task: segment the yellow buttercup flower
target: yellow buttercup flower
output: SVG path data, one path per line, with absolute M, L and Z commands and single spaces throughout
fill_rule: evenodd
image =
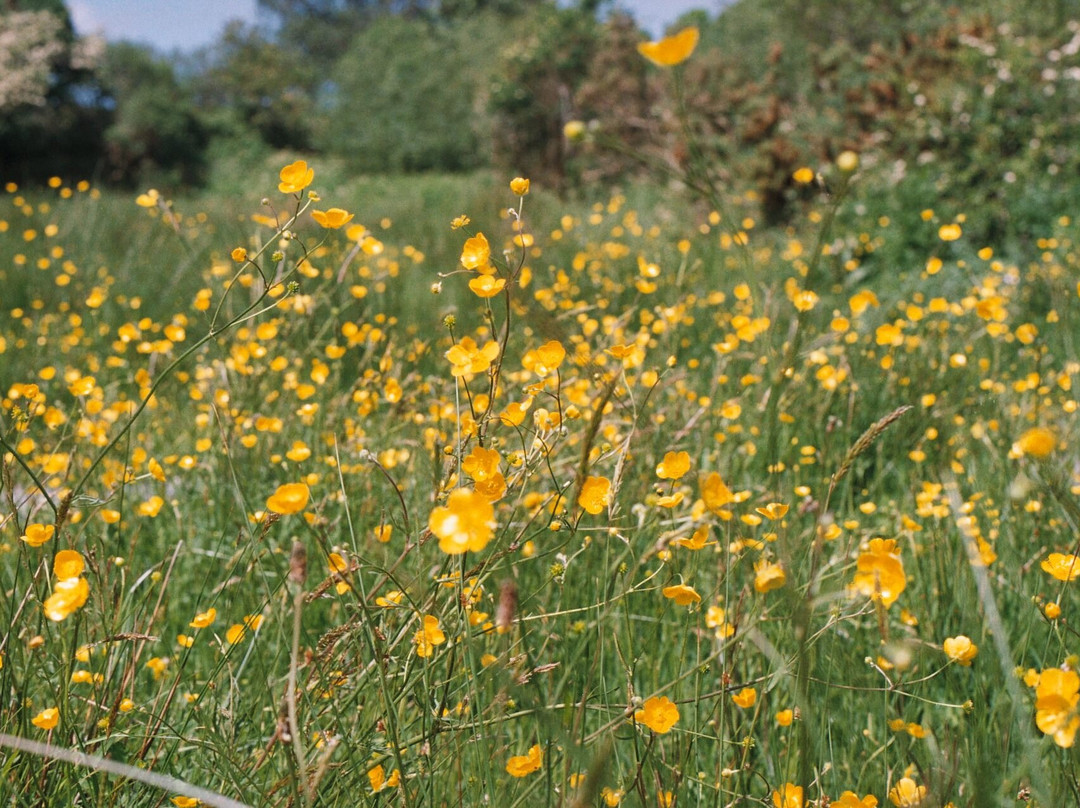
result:
M 927 792 L 926 786 L 918 785 L 910 778 L 904 776 L 889 792 L 889 800 L 898 808 L 918 808 L 926 798 Z
M 969 667 L 972 661 L 978 653 L 978 648 L 966 635 L 957 635 L 959 636 L 947 638 L 943 644 L 943 650 L 950 660 L 962 666 Z
M 464 337 L 461 341 L 450 348 L 445 355 L 452 365 L 451 373 L 455 377 L 460 377 L 470 374 L 485 372 L 499 354 L 499 344 L 492 340 L 487 342 L 483 347 L 479 347 L 471 337 Z
M 600 796 L 604 803 L 608 808 L 614 808 L 619 805 L 624 794 L 623 790 L 615 789 L 608 787 L 601 788 Z
M 445 506 L 436 507 L 430 515 L 428 527 L 439 540 L 440 549 L 447 554 L 456 555 L 471 551 L 481 551 L 492 537 L 495 526 L 494 509 L 489 499 L 482 494 L 468 488 L 459 488 L 451 493 Z
M 656 467 L 656 474 L 661 479 L 665 479 L 678 480 L 688 472 L 691 465 L 690 455 L 686 451 L 675 452 L 669 451 L 664 456 L 662 460 Z
M 312 218 L 322 227 L 328 229 L 337 229 L 343 226 L 353 219 L 354 215 L 340 208 L 331 208 L 326 211 L 312 210 L 311 213 Z
M 878 805 L 878 799 L 873 795 L 867 795 L 860 799 L 857 794 L 851 791 L 844 791 L 839 798 L 831 803 L 832 808 L 876 808 Z
M 498 451 L 477 445 L 462 459 L 461 470 L 476 482 L 482 482 L 492 478 L 499 472 L 499 466 L 501 462 L 501 457 Z
M 772 801 L 774 808 L 803 808 L 804 804 L 804 796 L 803 787 L 795 785 L 789 782 L 776 791 L 772 793 Z
M 582 485 L 578 500 L 578 504 L 590 514 L 596 515 L 600 513 L 611 503 L 611 483 L 606 477 L 589 476 Z
M 438 618 L 432 615 L 425 615 L 422 620 L 423 628 L 414 635 L 413 641 L 416 646 L 417 657 L 425 658 L 431 656 L 433 652 L 434 646 L 442 644 L 446 641 L 446 637 L 439 624 Z
M 212 624 L 216 618 L 216 608 L 210 608 L 205 612 L 197 614 L 189 624 L 192 627 L 202 629 L 200 628 L 205 628 Z
M 528 351 L 522 359 L 522 365 L 527 370 L 542 378 L 549 375 L 559 368 L 566 356 L 566 351 L 563 345 L 557 340 L 550 340 L 534 350 Z
M 314 170 L 308 168 L 306 161 L 299 160 L 281 169 L 279 176 L 279 191 L 283 193 L 298 193 L 312 183 L 314 175 Z
M 161 195 L 157 189 L 151 188 L 146 192 L 138 195 L 136 199 L 136 204 L 145 208 L 152 208 L 157 206 Z
M 54 622 L 59 622 L 64 620 L 84 605 L 89 596 L 89 587 L 86 579 L 79 577 L 60 580 L 54 585 L 53 593 L 43 602 L 43 607 L 46 617 Z
M 1080 577 L 1080 558 L 1072 554 L 1052 553 L 1039 564 L 1043 570 L 1058 580 L 1068 582 Z
M 513 193 L 518 196 L 523 196 L 529 193 L 530 187 L 530 180 L 526 178 L 516 177 L 510 182 L 510 188 Z
M 54 525 L 46 525 L 35 523 L 27 526 L 25 534 L 20 537 L 23 542 L 33 547 L 39 547 L 51 539 L 56 531 Z
M 954 241 L 960 238 L 962 234 L 962 229 L 959 224 L 951 223 L 940 226 L 938 234 L 940 239 L 947 242 Z
M 701 601 L 701 597 L 693 587 L 687 585 L 679 584 L 663 588 L 662 593 L 664 597 L 673 600 L 678 606 L 688 606 Z
M 576 141 L 584 138 L 586 131 L 586 125 L 581 120 L 571 120 L 565 124 L 563 132 L 566 139 L 572 141 Z
M 851 585 L 852 589 L 874 600 L 881 600 L 885 607 L 890 607 L 896 600 L 906 587 L 906 579 L 896 540 L 890 539 L 873 538 L 869 543 L 868 549 L 860 554 L 857 560 L 857 572 Z
M 1052 737 L 1056 745 L 1063 748 L 1069 748 L 1073 745 L 1077 731 L 1080 727 L 1080 717 L 1077 713 L 1077 707 L 1080 700 L 1080 676 L 1075 671 L 1052 668 L 1041 671 L 1036 689 L 1036 724 L 1043 733 Z
M 1048 457 L 1056 448 L 1057 444 L 1056 437 L 1052 431 L 1043 427 L 1037 427 L 1024 432 L 1014 445 L 1015 451 L 1019 454 L 1040 458 Z
M 746 709 L 750 708 L 756 703 L 757 697 L 757 691 L 753 688 L 747 687 L 732 695 L 732 700 L 735 705 L 741 708 Z
M 676 705 L 665 696 L 647 698 L 640 709 L 636 711 L 634 715 L 635 722 L 643 724 L 653 731 L 659 734 L 664 734 L 670 731 L 680 718 L 679 712 Z
M 542 764 L 543 758 L 542 750 L 539 744 L 530 747 L 526 756 L 514 756 L 509 759 L 506 765 L 506 769 L 507 773 L 514 777 L 523 777 L 540 769 Z
M 71 550 L 60 550 L 54 558 L 53 567 L 54 574 L 56 578 L 61 580 L 77 578 L 82 574 L 85 565 L 83 557 L 77 551 Z
M 710 530 L 709 526 L 705 525 L 700 527 L 694 532 L 690 538 L 681 538 L 675 539 L 673 543 L 677 545 L 693 551 L 702 550 L 705 546 L 715 544 L 713 541 L 708 541 Z
M 719 639 L 724 639 L 731 636 L 735 633 L 735 627 L 726 620 L 726 613 L 724 609 L 718 605 L 712 605 L 707 609 L 705 621 L 707 627 L 715 629 L 715 636 Z
M 772 562 L 766 559 L 762 559 L 754 563 L 755 578 L 754 587 L 757 592 L 763 593 L 783 587 L 786 582 L 786 574 L 782 566 L 778 563 Z
M 267 510 L 283 515 L 295 514 L 303 511 L 308 503 L 311 491 L 305 483 L 288 483 L 278 487 L 272 495 L 266 501 Z
M 718 513 L 727 505 L 733 502 L 735 498 L 733 492 L 726 486 L 718 472 L 711 472 L 701 481 L 701 495 L 706 507 L 714 513 Z
M 30 722 L 40 729 L 51 730 L 57 726 L 59 719 L 59 710 L 56 708 L 48 708 L 35 715 Z
M 478 270 L 489 265 L 490 255 L 490 246 L 483 233 L 478 233 L 465 241 L 460 258 L 462 265 L 467 269 Z
M 773 502 L 764 507 L 756 508 L 756 512 L 766 517 L 771 520 L 777 520 L 783 518 L 787 513 L 789 509 L 789 505 Z
M 637 47 L 640 54 L 644 56 L 658 66 L 667 67 L 676 65 L 686 60 L 692 53 L 698 44 L 699 36 L 699 31 L 698 27 L 691 26 L 673 35 L 654 42 L 639 43 Z
M 471 279 L 468 283 L 470 290 L 479 297 L 483 299 L 491 298 L 498 294 L 505 288 L 506 282 L 505 278 L 497 278 L 493 275 L 489 274 L 482 274 Z
M 400 773 L 398 769 L 394 769 L 390 775 L 386 776 L 384 768 L 381 764 L 368 771 L 368 777 L 371 787 L 372 793 L 377 793 L 385 789 L 397 787 L 400 783 Z

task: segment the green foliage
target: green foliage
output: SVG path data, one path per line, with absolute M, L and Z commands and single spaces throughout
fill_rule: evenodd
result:
M 101 76 L 115 105 L 115 116 L 105 134 L 110 180 L 130 185 L 137 183 L 193 184 L 201 180 L 207 134 L 196 113 L 192 98 L 177 81 L 172 64 L 140 46 L 127 43 L 109 45 Z
M 595 53 L 589 61 L 586 72 L 573 95 L 572 109 L 567 114 L 575 119 L 592 121 L 613 141 L 619 144 L 619 151 L 601 149 L 571 152 L 567 161 L 567 168 L 573 185 L 616 179 L 641 166 L 639 158 L 660 141 L 660 127 L 651 112 L 656 100 L 656 87 L 648 82 L 648 67 L 636 49 L 642 37 L 631 16 L 614 12 L 599 29 Z
M 1016 239 L 1050 224 L 1038 200 L 1051 196 L 1067 208 L 1075 191 L 1057 179 L 1076 172 L 1074 143 L 1080 133 L 1077 72 L 1080 68 L 1073 45 L 1076 25 L 1054 27 L 995 0 L 957 8 L 884 1 L 879 3 L 736 4 L 711 21 L 702 14 L 686 16 L 682 22 L 702 27 L 701 43 L 692 59 L 674 71 L 681 79 L 673 82 L 670 70 L 652 70 L 644 92 L 624 69 L 622 81 L 611 82 L 587 104 L 579 94 L 579 113 L 596 128 L 596 141 L 618 146 L 634 134 L 629 121 L 642 120 L 632 152 L 651 153 L 654 165 L 668 153 L 682 166 L 689 160 L 688 136 L 702 146 L 705 162 L 729 195 L 748 188 L 758 196 L 766 222 L 779 225 L 795 215 L 801 192 L 791 177 L 800 165 L 820 166 L 848 148 L 862 155 L 864 166 L 877 166 L 887 191 L 906 198 L 919 193 L 959 211 L 970 198 L 996 199 L 998 203 L 981 207 L 971 223 L 987 240 Z M 620 150 L 575 149 L 575 165 L 582 176 L 597 176 Z M 627 64 L 628 49 L 614 40 L 602 40 L 592 64 L 619 64 L 619 47 Z M 1021 175 L 1030 179 L 1005 205 L 1003 187 Z M 690 112 L 685 130 L 674 124 L 680 102 Z M 899 188 L 906 176 L 914 188 Z M 875 16 L 887 22 L 869 25 Z
M 497 163 L 509 171 L 533 177 L 551 187 L 562 187 L 566 160 L 563 126 L 570 118 L 571 99 L 585 77 L 597 45 L 599 26 L 591 7 L 581 4 L 564 7 L 545 1 L 537 5 L 519 25 L 516 36 L 508 38 L 490 87 L 489 106 L 495 117 L 494 155 Z
M 91 173 L 99 159 L 102 145 L 101 135 L 109 116 L 96 104 L 102 93 L 94 72 L 97 55 L 92 43 L 76 42 L 67 9 L 62 2 L 39 0 L 33 2 L 10 2 L 0 13 L 0 32 L 5 40 L 5 52 L 0 55 L 0 70 L 4 73 L 0 104 L 0 155 L 4 155 L 7 177 L 40 180 L 57 173 Z
M 0 279 L 9 316 L 0 321 L 0 594 L 10 627 L 0 642 L 0 730 L 180 778 L 259 806 L 602 805 L 713 805 L 845 804 L 849 788 L 883 805 L 1013 806 L 1019 792 L 1045 808 L 1075 803 L 1077 705 L 1077 581 L 1069 582 L 1079 545 L 1077 252 L 1080 26 L 1023 35 L 962 15 L 868 45 L 844 27 L 870 19 L 856 3 L 808 8 L 831 36 L 799 48 L 793 24 L 774 42 L 765 3 L 707 27 L 694 57 L 672 71 L 642 65 L 632 22 L 543 5 L 512 27 L 492 17 L 444 24 L 383 15 L 332 70 L 315 71 L 331 120 L 274 96 L 278 83 L 249 73 L 201 114 L 225 160 L 213 193 L 169 201 L 56 182 L 47 191 L 6 186 L 0 200 Z M 106 65 L 118 114 L 112 132 L 141 182 L 185 133 L 193 103 L 170 67 L 138 48 L 114 48 Z M 0 790 L 43 805 L 160 806 L 183 794 L 0 748 Z M 586 199 L 556 200 L 564 156 L 547 150 L 569 113 L 580 114 L 724 211 L 655 181 L 614 189 L 586 184 L 623 168 L 579 153 Z M 507 168 L 533 177 L 528 196 L 510 196 L 501 175 L 357 176 L 357 172 L 457 164 L 483 147 L 490 114 Z M 267 138 L 302 120 L 339 162 L 318 161 L 314 184 L 279 193 L 278 170 L 297 155 L 266 157 Z M 89 599 L 50 619 L 41 605 L 61 590 L 55 565 L 61 548 L 80 551 Z M 488 299 L 458 265 L 466 240 L 506 289 Z M 661 730 L 638 718 L 657 695 L 677 705 L 679 720 Z M 356 215 L 349 228 L 324 230 L 307 214 L 339 205 Z M 239 31 L 231 60 L 258 59 L 268 45 Z M 441 544 L 459 531 L 480 536 L 468 555 L 447 556 Z M 612 497 L 589 510 L 577 495 L 602 476 Z M 496 361 L 481 369 L 465 338 L 494 346 Z M 282 485 L 305 492 L 294 508 L 271 502 Z M 376 764 L 401 775 L 379 792 Z M 496 58 L 498 81 L 486 99 L 480 89 Z M 815 169 L 796 186 L 790 171 L 801 164 Z M 291 55 L 271 64 L 284 83 Z
M 368 26 L 386 17 L 397 17 L 410 20 L 445 21 L 465 21 L 478 14 L 492 13 L 505 17 L 517 16 L 530 6 L 530 0 L 258 0 L 258 6 L 276 18 L 280 44 L 322 69 L 330 69 L 337 57 L 352 46 L 356 37 Z
M 505 176 L 360 178 L 315 167 L 320 205 L 344 205 L 380 239 L 382 249 L 352 256 L 355 240 L 301 217 L 284 233 L 264 221 L 304 204 L 276 190 L 278 162 L 232 179 L 232 190 L 150 207 L 84 186 L 0 196 L 0 272 L 19 310 L 0 327 L 8 389 L 0 423 L 4 446 L 0 573 L 13 628 L 2 648 L 3 731 L 166 773 L 254 805 L 363 805 L 441 806 L 456 788 L 463 804 L 575 803 L 587 770 L 631 804 L 654 805 L 658 789 L 687 804 L 763 805 L 788 781 L 834 799 L 845 789 L 886 797 L 905 771 L 939 803 L 1006 805 L 1027 786 L 1044 805 L 1068 805 L 1072 759 L 1035 725 L 1035 695 L 1013 668 L 1056 669 L 1075 651 L 1076 590 L 1039 569 L 1047 553 L 1075 549 L 1075 496 L 1054 481 L 1075 487 L 1076 293 L 1067 225 L 1041 234 L 1058 244 L 1031 266 L 972 255 L 979 245 L 960 238 L 933 279 L 916 264 L 868 280 L 845 262 L 904 238 L 921 216 L 916 198 L 870 232 L 801 218 L 793 230 L 752 230 L 749 263 L 669 188 L 651 184 L 564 204 L 536 184 L 520 206 L 535 243 L 526 256 L 512 245 Z M 449 490 L 471 489 L 461 472 L 490 378 L 452 379 L 446 351 L 464 336 L 505 339 L 503 378 L 485 434 L 512 491 L 496 504 L 498 531 L 485 549 L 448 559 L 424 527 Z M 3 788 L 75 804 L 155 806 L 181 794 L 4 751 Z M 488 309 L 449 268 L 475 229 L 532 268 L 531 281 Z M 76 483 L 154 382 L 154 406 L 108 454 L 48 544 L 33 548 L 19 538 L 29 523 L 53 524 L 32 475 L 56 498 Z M 895 538 L 906 588 L 890 608 L 850 589 L 869 541 Z M 42 618 L 57 550 L 83 553 L 91 599 L 60 624 Z M 609 510 L 584 515 L 571 496 L 583 459 L 618 490 Z M 1055 428 L 1062 444 L 1049 458 L 1017 457 L 1009 448 L 1033 423 Z M 658 694 L 678 704 L 679 721 L 663 735 L 633 720 L 643 700 Z M 276 486 L 304 479 L 311 490 L 305 513 L 261 514 Z M 558 338 L 569 354 L 545 382 L 523 357 Z M 698 503 L 702 480 L 715 469 L 740 497 L 720 507 Z M 687 451 L 693 470 L 679 481 L 658 479 L 656 469 L 669 451 Z M 782 560 L 787 580 L 771 592 L 755 587 L 757 561 Z M 947 660 L 942 641 L 963 634 L 979 647 L 971 667 Z M 301 286 L 245 319 L 278 272 Z M 418 657 L 423 616 L 438 617 L 446 641 Z M 518 779 L 505 766 L 539 743 L 544 765 Z M 399 790 L 370 794 L 374 765 L 401 770 Z M 530 395 L 531 410 L 519 429 L 500 422 L 495 412 Z M 821 300 L 796 314 L 792 289 L 813 282 Z M 689 584 L 702 602 L 679 606 L 663 589 Z M 987 569 L 969 558 L 977 536 L 997 557 Z M 307 548 L 306 577 L 289 569 L 294 541 Z M 61 711 L 53 731 L 29 723 L 49 706 Z M 849 205 L 823 193 L 813 199 L 815 214 Z M 853 177 L 823 166 L 824 179 L 837 192 Z M 1044 619 L 1036 606 L 1056 599 L 1066 619 Z M 449 211 L 474 216 L 464 231 L 447 227 Z M 614 358 L 629 344 L 641 347 L 640 364 Z M 856 313 L 852 295 L 873 291 L 873 303 Z M 877 339 L 880 325 L 900 331 L 899 344 Z M 60 245 L 65 258 L 26 272 Z M 744 688 L 756 689 L 751 707 L 731 701 Z M 684 542 L 700 528 L 708 544 L 695 550 Z M 638 256 L 656 264 L 651 290 Z M 816 238 L 831 245 L 817 270 Z M 242 244 L 253 266 L 228 258 Z M 799 707 L 790 727 L 773 716 Z M 455 314 L 453 339 L 439 323 Z M 511 630 L 493 630 L 501 610 Z M 539 426 L 560 412 L 560 428 Z
M 309 60 L 239 23 L 228 25 L 217 44 L 204 56 L 205 65 L 191 80 L 194 100 L 211 121 L 216 135 L 232 138 L 257 138 L 272 149 L 308 149 L 311 145 L 316 112 L 315 97 L 319 82 L 317 72 Z M 232 125 L 226 120 L 230 116 L 236 120 Z
M 328 115 L 328 125 L 320 145 L 328 152 L 343 157 L 354 170 L 373 172 L 459 170 L 484 164 L 488 157 L 487 137 L 489 121 L 480 104 L 480 89 L 499 42 L 500 23 L 494 16 L 483 16 L 448 27 L 394 16 L 377 19 L 361 31 L 333 71 L 333 106 Z

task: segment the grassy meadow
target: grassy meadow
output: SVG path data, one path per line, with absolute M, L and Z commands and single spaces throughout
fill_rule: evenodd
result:
M 1074 740 L 1080 725 L 1076 590 L 1080 488 L 1075 421 L 1080 370 L 1075 212 L 1064 210 L 1024 250 L 972 239 L 964 210 L 936 210 L 934 188 L 907 192 L 915 206 L 888 209 L 856 154 L 800 170 L 797 224 L 781 230 L 758 225 L 753 193 L 700 202 L 682 186 L 655 181 L 569 198 L 492 173 L 366 180 L 287 154 L 231 188 L 188 198 L 126 194 L 60 178 L 37 190 L 7 184 L 0 199 L 0 439 L 0 581 L 7 628 L 0 646 L 0 793 L 6 806 L 525 806 L 1063 806 L 1080 800 Z

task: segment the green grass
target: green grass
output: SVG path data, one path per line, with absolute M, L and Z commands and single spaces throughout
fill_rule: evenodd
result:
M 1080 482 L 1075 476 L 1076 256 L 1064 223 L 1037 256 L 977 255 L 983 244 L 938 241 L 938 225 L 906 210 L 881 210 L 873 172 L 857 177 L 821 264 L 808 267 L 832 199 L 814 198 L 792 233 L 751 231 L 744 251 L 686 199 L 643 183 L 601 200 L 562 201 L 535 187 L 522 209 L 535 243 L 525 255 L 512 244 L 505 177 L 354 178 L 316 164 L 317 208 L 346 207 L 384 246 L 351 259 L 345 231 L 323 231 L 302 215 L 288 243 L 249 216 L 298 207 L 275 188 L 280 161 L 225 193 L 173 200 L 178 228 L 116 193 L 36 191 L 0 197 L 4 367 L 1 585 L 10 628 L 2 644 L 0 731 L 156 772 L 252 805 L 596 805 L 621 790 L 623 804 L 733 805 L 759 805 L 788 782 L 804 787 L 806 801 L 853 791 L 884 803 L 904 775 L 930 790 L 921 805 L 1009 805 L 1028 787 L 1042 806 L 1076 797 L 1075 756 L 1035 726 L 1035 694 L 1015 670 L 1073 668 L 1075 591 L 1039 568 L 1051 552 L 1075 553 Z M 8 804 L 156 806 L 185 793 L 3 748 L 0 775 Z M 428 528 L 450 491 L 475 485 L 459 467 L 483 437 L 507 483 L 483 549 L 449 556 Z M 484 303 L 454 269 L 466 237 L 485 232 L 502 275 L 528 267 L 530 282 Z M 874 538 L 895 539 L 906 587 L 890 607 L 851 587 Z M 65 547 L 85 557 L 89 599 L 59 623 L 45 618 L 53 555 Z M 503 362 L 456 385 L 445 351 L 466 336 L 503 345 Z M 679 722 L 663 735 L 632 719 L 644 700 L 662 695 L 677 703 Z M 610 479 L 614 496 L 600 514 L 586 514 L 573 498 L 586 475 Z M 311 489 L 303 511 L 267 518 L 267 501 L 280 485 L 302 482 Z M 542 385 L 524 356 L 556 338 L 568 355 Z M 1051 429 L 1060 443 L 1046 458 L 1020 455 L 1011 447 L 1034 426 Z M 887 271 L 880 256 L 912 250 L 913 238 L 944 260 L 940 273 L 926 274 L 927 255 Z M 274 249 L 297 287 L 273 305 L 258 273 L 274 278 Z M 963 634 L 979 647 L 970 667 L 948 661 L 941 644 Z M 437 617 L 445 639 L 422 658 L 415 639 L 425 614 Z M 708 507 L 699 485 L 717 471 L 736 499 Z M 657 464 L 685 450 L 691 471 L 678 481 L 657 478 Z M 755 563 L 782 564 L 784 585 L 758 592 Z M 538 770 L 513 778 L 506 763 L 540 746 Z M 38 548 L 19 540 L 30 524 L 55 525 L 55 536 Z M 400 771 L 401 784 L 372 794 L 369 770 Z M 690 584 L 702 600 L 682 607 L 661 590 Z M 520 426 L 500 422 L 498 412 L 532 397 Z M 792 285 L 811 284 L 817 305 L 797 312 Z M 153 401 L 125 433 L 131 407 L 157 382 Z M 226 632 L 255 615 L 262 624 L 231 644 Z M 50 706 L 60 711 L 52 731 L 30 722 Z M 700 528 L 709 543 L 697 552 L 677 543 Z M 872 290 L 878 304 L 855 312 L 851 297 Z M 256 256 L 258 268 L 228 258 L 237 245 Z M 1057 715 L 1066 727 L 1077 713 L 1068 693 Z M 610 349 L 634 344 L 642 358 L 620 361 Z M 905 404 L 913 408 L 884 428 L 873 424 Z M 758 514 L 772 502 L 790 506 L 781 518 Z M 189 624 L 213 607 L 216 618 L 200 629 Z M 789 727 L 774 717 L 787 708 L 800 715 Z M 449 220 L 464 212 L 473 223 L 452 231 Z M 1062 618 L 1043 617 L 1047 602 L 1060 603 Z M 718 606 L 735 632 L 717 632 Z M 211 290 L 208 310 L 194 305 L 201 289 Z M 753 687 L 753 705 L 731 700 Z

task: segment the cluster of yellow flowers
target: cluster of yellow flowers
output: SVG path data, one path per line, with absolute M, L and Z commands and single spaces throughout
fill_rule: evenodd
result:
M 255 772 L 289 739 L 293 758 L 322 749 L 324 767 L 290 758 L 289 771 L 324 772 L 344 745 L 359 749 L 371 794 L 411 799 L 418 777 L 444 778 L 447 749 L 496 750 L 490 793 L 535 787 L 574 758 L 543 716 L 566 714 L 583 748 L 613 736 L 611 776 L 596 792 L 607 807 L 650 789 L 664 807 L 686 799 L 688 779 L 702 791 L 748 789 L 744 777 L 759 755 L 808 755 L 798 732 L 819 722 L 823 689 L 860 716 L 885 677 L 896 713 L 854 736 L 868 754 L 923 741 L 932 747 L 938 712 L 968 710 L 954 691 L 993 675 L 979 657 L 978 609 L 928 603 L 957 572 L 955 558 L 970 558 L 973 575 L 1020 555 L 1011 544 L 1006 519 L 1039 524 L 1042 544 L 1002 586 L 1005 574 L 986 578 L 1029 612 L 1037 629 L 1065 638 L 1080 553 L 1053 503 L 1080 491 L 1080 478 L 1058 459 L 1069 447 L 1070 390 L 1080 365 L 1053 367 L 1039 333 L 1059 321 L 1018 322 L 1021 275 L 982 250 L 950 259 L 972 232 L 961 217 L 923 216 L 937 252 L 918 271 L 942 281 L 952 269 L 974 279 L 961 293 L 893 295 L 860 287 L 859 265 L 888 226 L 813 250 L 793 233 L 764 244 L 748 206 L 745 217 L 709 212 L 684 238 L 670 238 L 615 196 L 551 224 L 550 239 L 565 257 L 540 242 L 525 211 L 542 189 L 517 176 L 503 239 L 472 230 L 469 215 L 457 215 L 449 273 L 410 278 L 423 252 L 384 243 L 342 207 L 313 208 L 315 171 L 302 159 L 279 170 L 290 213 L 251 216 L 252 228 L 271 228 L 230 250 L 217 246 L 188 310 L 162 318 L 116 292 L 106 268 L 61 313 L 27 305 L 0 336 L 0 352 L 54 345 L 57 358 L 3 396 L 5 475 L 26 473 L 37 486 L 1 523 L 13 539 L 2 548 L 49 620 L 20 618 L 2 648 L 24 636 L 28 653 L 50 645 L 50 631 L 87 643 L 54 653 L 79 693 L 24 701 L 41 731 L 111 729 L 138 706 L 135 698 L 154 699 L 147 732 L 185 709 L 185 732 L 246 682 L 249 662 L 289 665 L 268 697 L 244 694 L 277 721 L 256 759 Z M 1022 672 L 1044 745 L 1072 746 L 1080 728 L 1080 677 L 1074 663 Z M 862 455 L 891 421 L 865 439 L 850 431 L 876 386 L 912 405 L 908 448 L 883 450 L 876 469 Z M 811 780 L 759 786 L 765 766 L 745 779 L 775 808 L 878 806 L 878 797 L 848 791 L 810 796 Z M 409 316 L 413 311 L 381 311 L 402 289 L 429 287 L 450 299 L 439 338 Z M 941 804 L 912 766 L 877 792 L 898 808 Z M 643 45 L 638 50 L 657 67 L 684 62 L 699 40 L 697 28 Z M 855 152 L 841 152 L 831 166 L 793 173 L 800 186 L 848 180 L 861 166 Z M 772 286 L 751 271 L 721 286 L 702 267 L 744 272 L 743 262 L 775 261 L 790 276 Z M 197 233 L 198 218 L 181 216 L 154 190 L 139 195 L 139 218 L 160 217 Z M 965 385 L 1004 402 L 1000 414 L 978 414 L 951 392 Z M 719 783 L 685 776 L 683 760 L 716 753 Z M 972 465 L 1013 475 L 1007 493 L 976 485 Z M 838 283 L 811 285 L 812 260 L 835 260 Z M 115 622 L 89 593 L 120 592 Z M 879 497 L 880 466 L 907 478 Z M 298 629 L 277 646 L 265 635 L 290 621 Z M 154 424 L 131 421 L 134 402 L 154 411 Z M 359 705 L 363 721 L 343 720 L 339 704 Z M 791 322 L 810 332 L 804 343 L 780 332 Z M 135 560 L 111 555 L 129 535 Z M 196 343 L 196 325 L 208 324 L 207 341 Z

